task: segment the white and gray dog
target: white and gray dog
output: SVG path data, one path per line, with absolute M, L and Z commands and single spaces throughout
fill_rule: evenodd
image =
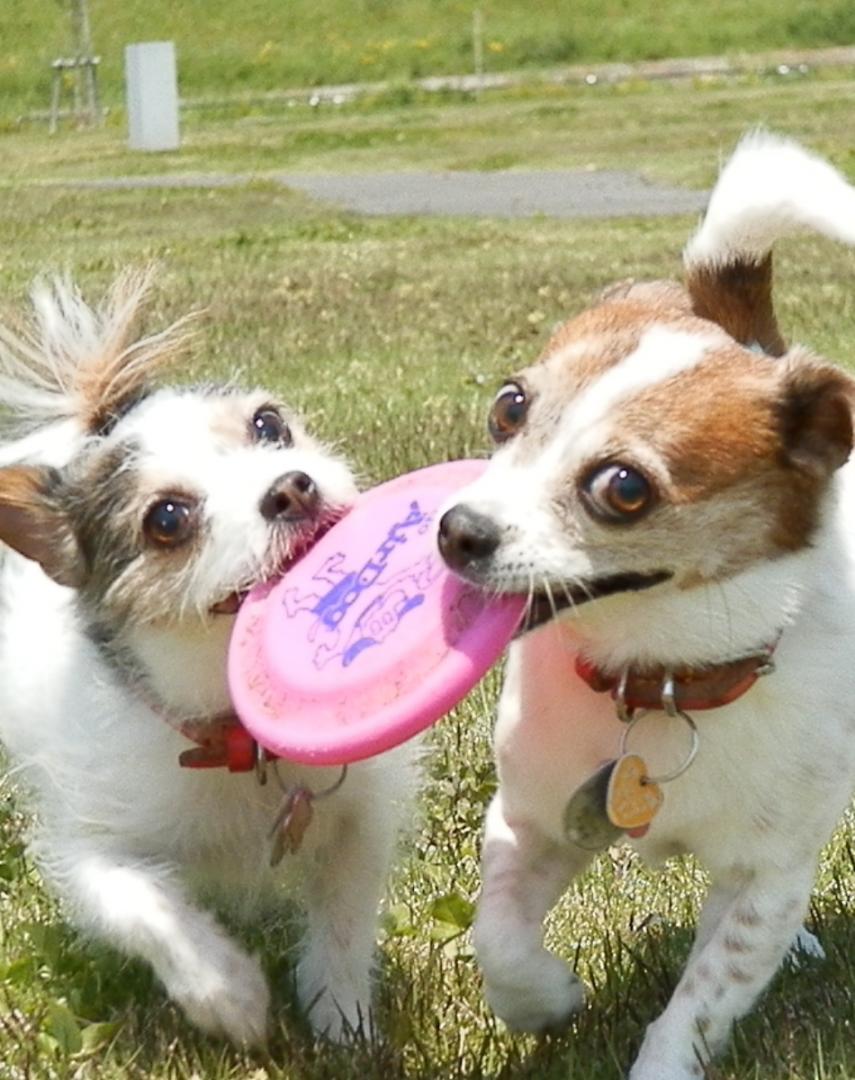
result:
M 220 887 L 257 898 L 276 885 L 267 838 L 282 795 L 280 787 L 220 769 L 181 769 L 178 755 L 216 730 L 231 713 L 225 678 L 226 649 L 240 596 L 254 584 L 277 575 L 350 505 L 357 491 L 348 465 L 309 436 L 293 413 L 265 391 L 242 392 L 224 387 L 152 388 L 151 376 L 175 355 L 186 335 L 180 326 L 139 341 L 131 333 L 146 286 L 145 276 L 124 275 L 98 310 L 89 307 L 72 286 L 61 282 L 36 289 L 31 324 L 21 332 L 0 329 L 0 401 L 13 429 L 0 454 L 0 733 L 36 814 L 30 850 L 79 927 L 150 963 L 169 993 L 198 1027 L 250 1045 L 265 1040 L 270 994 L 261 966 L 196 901 L 201 890 Z M 297 972 L 298 996 L 315 1030 L 338 1040 L 370 1022 L 370 980 L 376 913 L 397 827 L 414 776 L 404 751 L 354 768 L 337 794 L 320 804 L 300 853 L 308 931 Z M 282 765 L 282 780 L 318 789 L 333 782 L 338 771 Z

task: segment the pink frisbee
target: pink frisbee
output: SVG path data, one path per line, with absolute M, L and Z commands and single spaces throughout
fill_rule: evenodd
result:
M 259 586 L 248 595 L 238 614 L 229 652 L 228 675 L 233 704 L 245 728 L 268 752 L 293 761 L 317 765 L 344 764 L 375 755 L 401 743 L 438 720 L 472 688 L 501 655 L 519 622 L 525 605 L 523 597 L 490 598 L 448 572 L 436 548 L 436 512 L 448 498 L 483 472 L 486 462 L 465 460 L 434 466 L 399 477 L 361 495 L 353 509 L 276 583 Z

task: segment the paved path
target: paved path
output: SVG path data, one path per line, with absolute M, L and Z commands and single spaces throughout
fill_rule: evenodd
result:
M 303 192 L 308 196 L 352 211 L 370 215 L 432 215 L 511 218 L 538 215 L 559 218 L 605 218 L 627 216 L 658 216 L 698 212 L 705 206 L 706 193 L 647 181 L 636 173 L 614 170 L 586 171 L 548 170 L 527 172 L 422 172 L 331 175 L 277 173 L 252 176 L 241 174 L 213 174 L 137 177 L 59 182 L 66 186 L 108 189 L 161 188 L 211 188 L 243 185 L 254 180 L 264 180 Z

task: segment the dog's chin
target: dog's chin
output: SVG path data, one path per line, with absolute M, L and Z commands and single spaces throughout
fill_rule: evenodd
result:
M 209 614 L 213 616 L 234 616 L 251 590 L 260 584 L 280 578 L 304 556 L 345 514 L 347 510 L 341 510 L 324 518 L 323 522 L 316 528 L 296 538 L 289 547 L 287 556 L 272 560 L 269 568 L 261 572 L 256 579 L 234 590 L 209 606 Z

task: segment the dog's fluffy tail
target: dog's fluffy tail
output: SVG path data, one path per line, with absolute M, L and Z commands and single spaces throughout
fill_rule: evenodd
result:
M 688 287 L 696 313 L 719 323 L 737 340 L 779 356 L 787 349 L 776 324 L 772 300 L 771 250 L 777 239 L 806 228 L 848 244 L 855 244 L 855 190 L 833 166 L 791 140 L 759 130 L 744 137 L 722 171 L 712 193 L 704 219 L 683 252 Z
M 99 307 L 90 307 L 73 284 L 63 277 L 39 283 L 32 290 L 32 314 L 24 326 L 13 329 L 0 324 L 0 417 L 6 437 L 17 439 L 59 421 L 71 421 L 81 434 L 97 434 L 144 392 L 154 371 L 175 358 L 188 338 L 186 319 L 161 333 L 135 340 L 133 329 L 151 282 L 151 270 L 121 274 Z

